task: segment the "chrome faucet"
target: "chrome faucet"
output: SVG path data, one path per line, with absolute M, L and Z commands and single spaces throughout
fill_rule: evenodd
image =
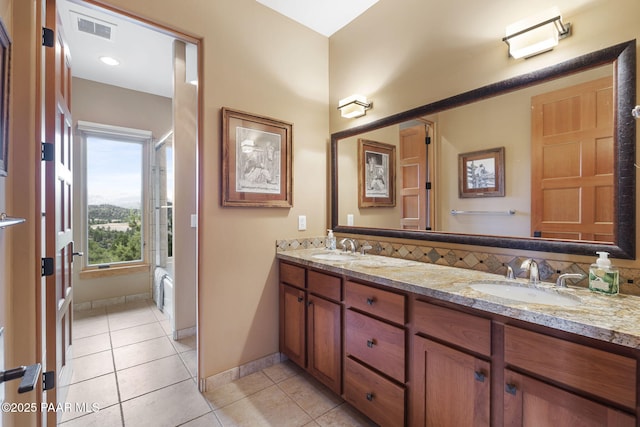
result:
M 559 276 L 556 282 L 556 286 L 561 287 L 567 287 L 566 280 L 567 279 L 574 279 L 578 280 L 582 279 L 586 276 L 585 275 L 581 273 L 564 273 Z
M 507 272 L 505 276 L 506 279 L 515 279 L 513 268 L 509 265 L 506 266 Z
M 344 251 L 347 252 L 348 250 L 348 246 L 352 247 L 351 248 L 350 252 L 355 254 L 356 248 L 356 244 L 354 240 L 349 238 L 343 238 L 339 242 Z
M 538 265 L 536 261 L 530 258 L 524 261 L 521 265 L 521 269 L 524 269 L 525 271 L 529 271 L 529 283 L 536 284 L 540 281 Z

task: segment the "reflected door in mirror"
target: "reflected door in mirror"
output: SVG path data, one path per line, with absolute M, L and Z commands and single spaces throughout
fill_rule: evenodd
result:
M 532 227 L 533 237 L 609 242 L 613 242 L 614 201 L 613 156 L 614 152 L 613 125 L 613 95 L 612 78 L 608 76 L 590 82 L 532 97 Z

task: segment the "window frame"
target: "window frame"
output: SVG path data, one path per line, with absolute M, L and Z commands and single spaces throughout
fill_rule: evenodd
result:
M 82 273 L 96 273 L 100 276 L 107 276 L 128 273 L 131 269 L 138 270 L 142 268 L 148 270 L 149 258 L 147 239 L 149 235 L 149 187 L 149 150 L 153 140 L 152 131 L 110 125 L 85 121 L 77 121 L 78 136 L 80 140 L 81 159 L 82 163 L 80 180 L 82 191 L 80 191 L 80 219 L 78 223 L 81 229 L 79 234 L 82 242 L 82 247 L 87 256 L 83 257 L 82 264 Z M 126 142 L 139 143 L 142 147 L 142 159 L 141 172 L 142 176 L 141 189 L 141 260 L 89 265 L 88 232 L 87 155 L 87 140 L 91 137 L 120 140 Z

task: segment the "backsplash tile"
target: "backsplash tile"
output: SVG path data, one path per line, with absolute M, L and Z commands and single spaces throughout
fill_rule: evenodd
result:
M 372 254 L 413 260 L 426 263 L 430 263 L 506 275 L 507 266 L 511 266 L 517 276 L 520 272 L 520 265 L 527 257 L 504 254 L 497 254 L 437 247 L 428 245 L 418 245 L 385 241 L 377 241 L 369 239 L 354 239 L 359 247 L 365 243 L 373 247 L 367 252 Z M 573 285 L 587 287 L 588 283 L 586 279 L 590 264 L 550 259 L 534 258 L 538 264 L 541 280 L 549 282 L 555 282 L 560 273 L 581 273 L 585 275 L 585 279 L 575 282 L 569 282 Z M 620 292 L 624 294 L 640 296 L 640 269 L 626 268 L 620 268 Z M 314 238 L 286 240 L 278 240 L 276 244 L 276 251 L 285 251 L 299 249 L 324 248 L 324 236 Z

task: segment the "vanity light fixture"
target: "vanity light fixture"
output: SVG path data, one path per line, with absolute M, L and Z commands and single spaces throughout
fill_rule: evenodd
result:
M 636 120 L 640 119 L 640 105 L 636 105 L 632 110 L 632 115 Z
M 506 36 L 502 39 L 509 47 L 509 55 L 514 58 L 526 58 L 551 50 L 558 45 L 559 40 L 568 37 L 571 33 L 571 27 L 570 23 L 563 23 L 561 14 L 557 6 L 550 9 L 525 19 L 521 20 L 506 27 Z
M 360 117 L 365 115 L 368 109 L 372 108 L 372 102 L 368 102 L 366 96 L 355 94 L 340 100 L 338 104 L 338 110 L 340 110 L 342 117 L 349 118 L 355 118 Z

